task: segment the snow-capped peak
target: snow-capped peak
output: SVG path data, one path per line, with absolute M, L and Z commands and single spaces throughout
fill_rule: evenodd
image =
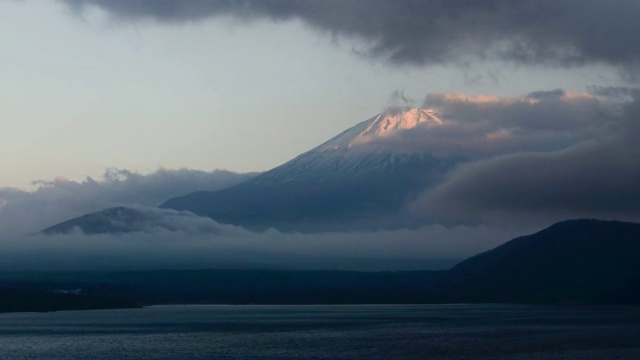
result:
M 421 123 L 428 122 L 436 124 L 442 124 L 442 120 L 438 118 L 434 111 L 430 109 L 420 109 L 414 108 L 405 111 L 397 112 L 388 111 L 380 114 L 374 120 L 364 131 L 359 134 L 358 138 L 361 138 L 369 136 L 385 136 L 397 130 L 406 129 L 410 129 Z
M 396 131 L 410 129 L 422 123 L 430 123 L 436 125 L 442 124 L 442 120 L 437 115 L 434 110 L 430 109 L 411 108 L 406 110 L 389 110 L 382 113 L 373 118 L 359 124 L 342 133 L 320 146 L 320 150 L 331 150 L 349 148 L 355 144 L 364 143 L 378 137 L 388 136 Z

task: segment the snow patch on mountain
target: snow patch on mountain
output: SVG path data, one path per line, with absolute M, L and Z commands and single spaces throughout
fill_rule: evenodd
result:
M 432 109 L 411 109 L 406 111 L 394 114 L 390 113 L 383 113 L 377 116 L 373 122 L 354 140 L 356 142 L 361 141 L 367 137 L 372 136 L 385 136 L 395 131 L 405 129 L 410 129 L 422 123 L 428 123 L 441 125 L 442 121 Z

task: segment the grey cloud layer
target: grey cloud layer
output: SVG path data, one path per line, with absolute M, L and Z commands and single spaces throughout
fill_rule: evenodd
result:
M 0 236 L 20 234 L 37 231 L 62 221 L 113 206 L 122 205 L 155 206 L 169 198 L 182 195 L 199 190 L 216 190 L 234 185 L 255 175 L 256 174 L 241 174 L 220 170 L 209 172 L 182 169 L 178 170 L 167 170 L 161 169 L 148 175 L 144 175 L 124 170 L 109 169 L 105 172 L 103 180 L 88 178 L 80 183 L 59 178 L 52 181 L 40 181 L 35 183 L 40 186 L 34 191 L 26 191 L 10 188 L 0 188 Z
M 436 188 L 426 190 L 412 206 L 413 213 L 425 221 L 448 224 L 527 223 L 547 223 L 568 218 L 587 217 L 640 221 L 640 146 L 637 141 L 640 136 L 640 102 L 636 99 L 619 105 L 620 113 L 609 119 L 616 125 L 603 132 L 602 136 L 559 151 L 514 153 L 482 160 L 462 166 L 450 174 L 448 180 Z
M 148 221 L 141 225 L 137 233 L 86 235 L 79 232 L 49 236 L 39 234 L 3 238 L 0 242 L 0 270 L 88 270 L 178 268 L 206 268 L 271 267 L 313 269 L 392 270 L 451 266 L 451 260 L 459 260 L 503 243 L 516 235 L 518 231 L 486 227 L 461 227 L 447 228 L 437 225 L 427 226 L 414 230 L 355 232 L 312 234 L 284 233 L 273 230 L 257 233 L 190 214 L 167 210 L 148 208 L 138 208 Z
M 165 23 L 188 23 L 221 16 L 227 16 L 245 20 L 267 18 L 276 21 L 300 19 L 311 27 L 335 36 L 365 41 L 365 50 L 355 50 L 372 57 L 385 59 L 395 63 L 420 65 L 453 62 L 463 63 L 470 60 L 499 59 L 521 64 L 568 66 L 592 63 L 605 63 L 627 69 L 636 68 L 640 63 L 640 43 L 636 40 L 640 33 L 640 2 L 633 0 L 601 1 L 597 0 L 532 1 L 522 0 L 435 0 L 425 1 L 403 0 L 335 0 L 313 1 L 283 0 L 195 0 L 191 1 L 121 0 L 61 0 L 79 11 L 91 6 L 97 6 L 107 11 L 118 19 L 129 20 L 150 19 Z

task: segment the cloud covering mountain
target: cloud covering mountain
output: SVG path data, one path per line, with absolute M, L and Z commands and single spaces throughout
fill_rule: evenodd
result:
M 228 187 L 255 176 L 255 173 L 240 174 L 222 170 L 208 172 L 184 169 L 176 170 L 161 169 L 149 174 L 142 174 L 122 169 L 107 169 L 102 179 L 95 180 L 89 177 L 80 183 L 59 177 L 49 181 L 36 181 L 37 190 L 29 191 L 12 188 L 0 188 L 0 236 L 17 235 L 38 231 L 59 222 L 91 212 L 114 206 L 126 205 L 131 206 L 156 206 L 168 198 L 204 189 L 215 190 Z
M 140 217 L 135 232 L 87 235 L 79 231 L 53 235 L 38 234 L 4 237 L 0 243 L 0 270 L 104 270 L 178 268 L 267 268 L 382 270 L 440 269 L 445 268 L 464 258 L 502 243 L 517 235 L 520 229 L 504 229 L 484 226 L 474 227 L 461 226 L 448 228 L 440 225 L 425 226 L 414 230 L 341 232 L 309 234 L 283 233 L 272 229 L 262 232 L 253 232 L 240 227 L 218 223 L 211 219 L 165 209 L 135 208 Z

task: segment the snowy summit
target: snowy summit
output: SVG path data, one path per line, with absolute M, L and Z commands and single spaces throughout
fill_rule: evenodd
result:
M 405 130 L 413 128 L 420 124 L 425 123 L 436 125 L 441 125 L 442 121 L 433 109 L 427 109 L 411 108 L 403 111 L 393 110 L 388 110 L 347 130 L 330 140 L 320 146 L 318 150 L 330 150 L 345 149 L 357 144 L 365 143 L 376 137 L 382 137 L 387 136 L 398 130 Z

